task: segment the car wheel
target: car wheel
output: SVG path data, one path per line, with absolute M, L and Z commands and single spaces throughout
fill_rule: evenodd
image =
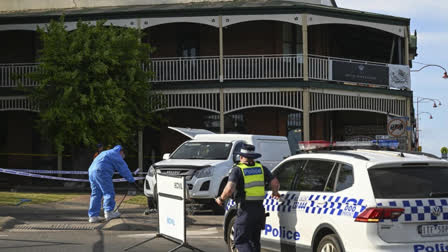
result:
M 234 224 L 236 220 L 236 216 L 237 215 L 233 216 L 229 222 L 227 229 L 227 234 L 226 234 L 228 249 L 229 252 L 237 252 L 239 251 L 235 248 L 234 247 Z
M 317 250 L 317 252 L 342 252 L 342 249 L 339 240 L 335 234 L 331 234 L 323 237 L 321 241 L 319 243 Z

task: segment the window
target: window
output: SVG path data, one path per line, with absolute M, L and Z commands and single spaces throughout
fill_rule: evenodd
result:
M 301 54 L 303 50 L 303 47 L 301 27 L 293 24 L 288 23 L 284 23 L 282 28 L 283 48 L 283 54 Z
M 448 176 L 448 167 L 440 167 L 420 166 L 421 165 L 413 167 L 401 167 L 379 168 L 370 169 L 368 171 L 374 194 L 376 198 L 385 199 L 408 198 L 419 198 L 442 197 L 448 193 L 448 183 L 445 181 Z
M 284 163 L 274 171 L 273 175 L 279 180 L 280 186 L 280 190 L 291 190 L 294 179 L 296 175 L 299 171 L 301 168 L 304 161 L 300 160 L 295 160 Z
M 342 164 L 339 170 L 338 180 L 337 183 L 336 187 L 336 191 L 341 191 L 348 188 L 352 186 L 354 182 L 353 170 L 352 166 L 346 164 Z
M 302 172 L 298 176 L 298 180 L 296 184 L 296 189 L 294 190 L 301 191 L 314 191 L 321 192 L 326 190 L 325 186 L 327 183 L 329 176 L 332 171 L 335 164 L 334 162 L 325 161 L 317 160 L 309 160 Z
M 192 159 L 213 160 L 226 160 L 230 152 L 232 145 L 231 143 L 226 143 L 204 142 L 187 142 L 180 147 L 177 151 L 173 153 L 170 159 Z

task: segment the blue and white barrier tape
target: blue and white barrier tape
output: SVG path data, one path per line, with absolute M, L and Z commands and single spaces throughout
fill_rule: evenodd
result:
M 87 175 L 88 173 L 88 171 L 68 171 L 50 170 L 41 170 L 23 169 L 8 169 L 10 170 L 22 172 L 38 174 L 62 174 L 81 175 Z M 139 174 L 140 175 L 146 174 L 147 173 L 141 172 L 140 173 L 138 168 L 133 174 L 135 175 Z M 120 174 L 117 172 L 115 172 L 115 174 Z
M 89 180 L 87 179 L 83 179 L 67 178 L 50 176 L 37 174 L 20 171 L 9 169 L 0 168 L 0 172 L 10 174 L 22 176 L 26 176 L 30 177 L 46 179 L 55 180 L 69 181 L 80 182 L 89 182 Z M 113 182 L 127 182 L 127 180 L 123 178 L 119 178 L 121 179 L 113 179 Z M 143 177 L 134 177 L 135 180 L 142 180 L 145 178 Z

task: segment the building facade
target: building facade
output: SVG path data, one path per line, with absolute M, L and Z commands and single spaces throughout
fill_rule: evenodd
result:
M 76 20 L 93 22 L 105 18 L 110 25 L 142 29 L 146 34 L 145 41 L 157 49 L 151 56 L 151 70 L 155 72 L 152 82 L 155 89 L 162 94 L 163 105 L 156 110 L 166 119 L 160 126 L 160 130 L 145 129 L 141 143 L 144 155 L 157 160 L 164 152 L 171 152 L 186 138 L 169 130 L 167 126 L 202 128 L 221 133 L 243 133 L 287 136 L 294 152 L 299 141 L 321 140 L 333 141 L 373 140 L 379 137 L 398 139 L 402 150 L 413 150 L 413 111 L 409 69 L 416 50 L 412 45 L 408 19 L 339 8 L 334 1 L 324 0 L 291 1 L 273 0 L 199 2 L 195 1 L 101 1 L 105 6 L 99 6 L 92 1 L 57 1 L 61 6 L 46 0 L 36 7 L 20 0 L 15 6 L 0 4 L 6 12 L 0 15 L 0 116 L 1 120 L 0 153 L 41 153 L 51 151 L 51 146 L 44 145 L 32 125 L 38 111 L 16 88 L 14 74 L 32 72 L 36 65 L 40 43 L 35 29 L 64 14 L 68 31 L 76 28 Z M 388 132 L 388 116 L 406 118 L 405 131 L 392 137 Z M 33 166 L 29 160 L 24 162 L 10 155 L 2 161 L 2 167 L 19 168 Z M 32 86 L 36 84 L 28 81 L 25 85 Z

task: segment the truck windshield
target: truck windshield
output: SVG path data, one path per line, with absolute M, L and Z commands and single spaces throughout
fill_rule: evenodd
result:
M 175 152 L 171 155 L 170 159 L 192 159 L 213 160 L 225 160 L 228 158 L 230 151 L 232 147 L 232 143 L 210 142 L 189 142 L 184 144 Z
M 448 176 L 448 167 L 438 167 L 419 166 L 415 167 L 398 167 L 384 168 L 370 169 L 369 174 L 374 193 L 376 198 L 388 199 L 401 198 L 426 198 L 445 197 L 444 195 L 448 194 L 448 184 L 446 180 Z

